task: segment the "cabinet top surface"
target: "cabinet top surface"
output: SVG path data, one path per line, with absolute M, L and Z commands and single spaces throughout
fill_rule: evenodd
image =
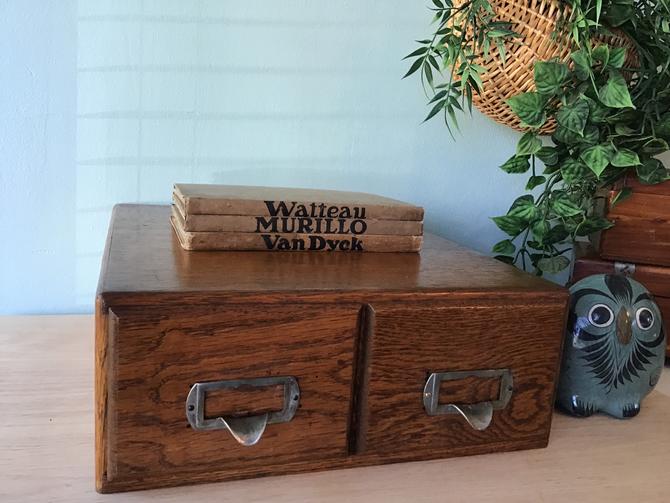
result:
M 251 292 L 370 291 L 525 291 L 564 294 L 564 288 L 520 271 L 513 267 L 476 253 L 436 236 L 426 234 L 422 253 L 271 252 L 187 251 L 182 249 L 170 225 L 170 207 L 153 205 L 118 205 L 114 209 L 97 293 L 184 292 Z

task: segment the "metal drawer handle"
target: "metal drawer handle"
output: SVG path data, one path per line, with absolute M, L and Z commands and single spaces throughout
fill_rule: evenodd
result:
M 495 370 L 460 371 L 451 372 L 431 373 L 424 387 L 423 400 L 424 408 L 429 416 L 459 413 L 476 430 L 484 430 L 490 425 L 494 410 L 503 409 L 508 403 L 513 393 L 513 381 L 511 371 L 507 369 L 497 369 Z M 439 394 L 440 386 L 443 381 L 458 380 L 469 377 L 492 378 L 500 377 L 499 395 L 497 400 L 468 404 L 439 404 Z
M 299 404 L 300 392 L 297 380 L 290 376 L 280 377 L 215 381 L 194 384 L 190 390 L 186 402 L 186 416 L 191 427 L 198 431 L 205 431 L 225 429 L 241 444 L 245 446 L 255 445 L 260 439 L 267 424 L 288 422 L 292 420 Z M 204 415 L 206 395 L 210 391 L 225 389 L 236 389 L 246 387 L 267 387 L 283 385 L 284 389 L 284 401 L 282 410 L 253 416 L 241 417 L 230 416 L 205 419 Z

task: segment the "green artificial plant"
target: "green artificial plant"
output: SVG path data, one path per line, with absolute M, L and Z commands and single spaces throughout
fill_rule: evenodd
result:
M 575 240 L 613 226 L 612 222 L 600 215 L 597 204 L 603 189 L 610 189 L 628 173 L 635 173 L 642 184 L 655 184 L 670 179 L 670 172 L 656 156 L 669 150 L 670 127 L 670 9 L 665 0 L 569 0 L 567 13 L 557 24 L 570 45 L 570 60 L 535 61 L 534 66 L 535 91 L 519 94 L 506 101 L 525 127 L 513 154 L 499 167 L 507 173 L 527 176 L 526 193 L 516 198 L 505 215 L 494 217 L 493 221 L 508 237 L 492 247 L 496 258 L 537 273 L 557 273 L 570 265 L 569 253 Z M 505 58 L 504 42 L 524 43 L 514 31 L 514 25 L 495 21 L 495 0 L 466 0 L 455 6 L 448 0 L 432 0 L 436 29 L 431 37 L 418 41 L 421 46 L 407 57 L 413 60 L 406 76 L 419 72 L 431 106 L 427 119 L 441 115 L 450 131 L 458 127 L 457 113 L 472 107 L 472 95 L 482 91 L 482 75 L 487 69 L 476 63 L 478 57 L 486 57 L 492 46 L 497 47 L 501 58 Z M 633 42 L 639 63 L 633 68 L 625 66 L 629 56 L 623 47 L 613 47 L 599 42 L 614 29 L 623 32 Z M 558 124 L 550 139 L 543 140 L 538 131 L 551 120 Z M 630 196 L 631 189 L 623 186 L 615 195 L 612 205 Z

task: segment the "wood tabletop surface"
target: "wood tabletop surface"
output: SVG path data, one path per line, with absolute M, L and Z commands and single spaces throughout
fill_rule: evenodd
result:
M 547 281 L 522 272 L 516 268 L 477 253 L 434 235 L 426 234 L 422 253 L 319 253 L 258 251 L 251 253 L 247 251 L 185 251 L 181 247 L 170 223 L 170 206 L 122 204 L 115 206 L 99 286 L 99 293 L 149 293 L 218 292 L 222 291 L 240 293 L 351 291 L 370 291 L 407 292 L 439 290 L 460 291 L 512 292 L 516 296 L 526 294 L 536 298 L 543 291 L 554 297 L 561 288 Z
M 93 411 L 93 316 L 67 316 L 0 317 L 0 503 L 67 502 L 179 502 L 183 501 L 250 502 L 461 502 L 640 502 L 670 502 L 670 379 L 667 366 L 658 386 L 643 403 L 639 416 L 630 420 L 616 420 L 605 416 L 577 419 L 556 413 L 548 449 L 342 470 L 100 496 L 94 490 Z

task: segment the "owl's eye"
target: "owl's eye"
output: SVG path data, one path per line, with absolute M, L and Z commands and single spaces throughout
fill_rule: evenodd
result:
M 654 322 L 654 317 L 652 312 L 647 308 L 639 308 L 636 313 L 636 319 L 638 327 L 644 330 L 650 329 Z
M 614 320 L 614 316 L 612 311 L 609 307 L 604 304 L 595 304 L 590 310 L 588 314 L 589 322 L 593 325 L 597 327 L 606 327 L 610 325 Z

